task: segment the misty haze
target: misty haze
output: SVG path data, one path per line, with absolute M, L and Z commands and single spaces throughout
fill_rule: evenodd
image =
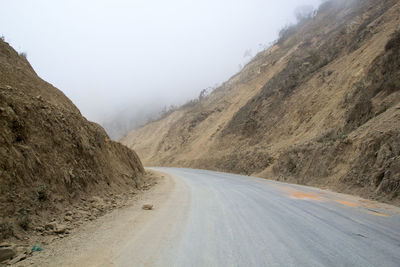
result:
M 277 39 L 279 30 L 296 21 L 295 14 L 296 8 L 304 6 L 316 7 L 319 0 L 251 1 L 184 1 L 180 0 L 164 1 L 65 1 L 57 2 L 48 0 L 32 1 L 20 1 L 4 0 L 0 5 L 3 12 L 0 18 L 0 32 L 11 45 L 19 51 L 26 53 L 30 62 L 40 76 L 62 90 L 78 107 L 86 118 L 103 124 L 112 137 L 119 138 L 133 128 L 157 117 L 162 108 L 182 104 L 189 100 L 198 96 L 201 90 L 218 86 L 237 72 L 258 52 L 264 49 Z
M 191 267 L 234 266 L 243 267 L 276 266 L 400 266 L 400 0 L 320 0 L 158 1 L 2 0 L 0 22 L 0 266 L 112 266 Z

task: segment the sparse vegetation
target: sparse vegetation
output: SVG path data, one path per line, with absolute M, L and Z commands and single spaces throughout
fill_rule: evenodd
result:
M 275 42 L 280 45 L 284 43 L 288 38 L 294 34 L 300 29 L 302 25 L 315 15 L 315 12 L 312 6 L 302 6 L 297 8 L 295 12 L 295 15 L 297 20 L 296 24 L 291 24 L 287 25 L 279 31 L 278 40 Z
M 300 23 L 303 21 L 307 20 L 315 15 L 315 11 L 312 5 L 304 5 L 296 8 L 295 12 L 295 16 L 298 23 Z
M 23 215 L 19 218 L 17 222 L 20 227 L 24 230 L 28 230 L 31 222 L 31 220 L 28 214 L 24 214 L 26 215 Z
M 282 44 L 291 36 L 297 31 L 297 29 L 296 25 L 287 25 L 279 31 L 279 38 L 278 36 L 277 44 Z
M 178 109 L 178 107 L 174 105 L 170 105 L 169 107 L 165 106 L 160 112 L 159 118 L 155 119 L 157 120 L 162 119 L 168 116 L 174 112 Z
M 27 59 L 27 53 L 25 52 L 21 52 L 20 51 L 19 56 L 25 59 Z
M 46 185 L 42 185 L 38 188 L 37 193 L 37 199 L 42 202 L 48 200 L 49 198 L 49 193 L 48 189 Z
M 12 224 L 9 222 L 4 221 L 0 222 L 0 242 L 5 239 L 9 238 L 9 237 L 13 236 L 14 233 Z
M 198 97 L 193 99 L 188 100 L 187 102 L 180 106 L 172 105 L 168 106 L 170 107 L 165 106 L 160 112 L 158 117 L 154 119 L 149 119 L 146 124 L 148 123 L 155 122 L 161 120 L 165 118 L 174 112 L 180 109 L 186 109 L 194 107 L 196 105 L 204 100 L 205 100 L 208 95 L 219 87 L 218 83 L 214 86 L 211 86 L 205 89 L 201 90 Z
M 385 47 L 386 52 L 387 51 L 397 49 L 398 52 L 400 49 L 400 30 L 397 30 L 393 33 L 392 37 L 387 43 Z
M 186 102 L 186 103 L 182 105 L 182 108 L 189 108 L 194 106 L 198 103 L 198 99 L 192 99 Z

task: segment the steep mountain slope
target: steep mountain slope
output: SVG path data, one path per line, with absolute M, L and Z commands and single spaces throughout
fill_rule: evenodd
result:
M 0 242 L 19 231 L 29 230 L 43 222 L 49 222 L 74 203 L 88 199 L 92 196 L 120 192 L 142 186 L 144 170 L 141 162 L 135 152 L 118 143 L 111 141 L 103 129 L 97 124 L 87 121 L 69 99 L 60 91 L 38 77 L 24 56 L 19 54 L 6 43 L 0 40 L 0 205 Z
M 137 151 L 147 165 L 185 166 L 235 172 L 296 183 L 318 186 L 400 204 L 400 57 L 400 1 L 394 0 L 375 1 L 371 0 L 336 1 L 323 2 L 316 15 L 284 30 L 276 45 L 260 53 L 240 72 L 204 99 L 195 104 L 182 107 L 165 118 L 147 125 L 126 135 L 122 142 Z

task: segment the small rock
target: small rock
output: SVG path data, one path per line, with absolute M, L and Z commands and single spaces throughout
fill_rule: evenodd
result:
M 142 207 L 143 210 L 152 210 L 153 209 L 153 205 L 149 204 L 144 204 Z
M 66 214 L 66 216 L 72 216 L 73 215 L 72 211 L 67 211 Z
M 80 210 L 79 213 L 81 216 L 87 215 L 88 213 L 88 211 L 82 210 Z
M 57 228 L 57 222 L 53 221 L 45 225 L 45 229 L 54 230 Z
M 92 203 L 103 203 L 103 199 L 99 198 L 101 197 L 94 196 L 90 201 Z
M 62 234 L 65 233 L 66 229 L 67 231 L 67 226 L 59 224 L 54 230 L 54 233 L 58 234 Z
M 73 221 L 73 218 L 70 216 L 66 216 L 65 215 L 64 220 L 69 222 Z
M 2 242 L 4 243 L 0 243 L 0 247 L 11 247 L 14 245 L 10 243 Z
M 14 237 L 19 240 L 23 240 L 23 237 L 20 235 L 16 233 L 14 233 Z
M 35 228 L 35 231 L 39 232 L 43 232 L 44 230 L 44 228 L 40 226 L 39 226 Z
M 14 248 L 10 247 L 1 247 L 0 250 L 0 262 L 4 261 L 5 260 L 10 259 L 15 256 L 16 252 L 15 252 Z

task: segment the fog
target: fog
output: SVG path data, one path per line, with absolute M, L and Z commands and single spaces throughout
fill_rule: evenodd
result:
M 125 128 L 134 127 L 136 122 L 142 120 L 165 105 L 181 104 L 189 99 L 197 96 L 202 89 L 222 83 L 239 70 L 239 65 L 245 64 L 250 58 L 277 38 L 279 30 L 286 25 L 295 22 L 294 10 L 299 6 L 308 5 L 316 7 L 320 0 L 283 0 L 279 1 L 265 0 L 204 0 L 200 1 L 164 0 L 147 1 L 143 0 L 86 1 L 68 0 L 61 1 L 47 0 L 0 0 L 0 33 L 18 52 L 26 52 L 28 59 L 41 77 L 63 91 L 78 107 L 88 119 L 104 124 L 126 120 L 132 121 Z

